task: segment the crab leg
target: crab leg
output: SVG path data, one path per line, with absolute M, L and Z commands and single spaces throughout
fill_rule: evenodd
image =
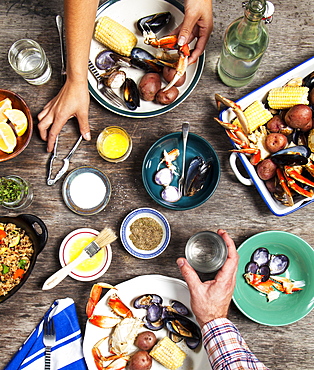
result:
M 287 184 L 283 171 L 278 167 L 276 171 L 276 174 L 279 181 L 279 183 L 284 192 L 286 196 L 284 199 L 285 199 L 285 203 L 284 204 L 289 206 L 293 206 L 294 204 L 293 198 L 290 190 Z
M 108 302 L 109 307 L 118 315 L 124 318 L 127 317 L 134 317 L 132 312 L 121 300 L 117 295 L 116 293 L 112 294 Z
M 86 308 L 86 313 L 88 318 L 90 318 L 92 315 L 96 305 L 98 302 L 100 298 L 102 291 L 104 288 L 111 289 L 116 289 L 115 287 L 109 284 L 105 283 L 96 283 L 98 284 L 94 284 L 91 290 L 90 295 Z
M 313 190 L 309 190 L 309 191 L 305 189 L 298 185 L 292 177 L 290 177 L 285 171 L 284 175 L 288 184 L 289 187 L 298 193 L 306 197 L 312 197 L 314 194 Z
M 239 120 L 240 123 L 244 133 L 248 135 L 249 130 L 248 129 L 248 122 L 246 117 L 240 106 L 231 100 L 227 98 L 225 98 L 219 94 L 215 94 L 216 103 L 219 110 L 221 103 L 228 107 L 232 108 L 233 111 L 236 115 Z
M 313 187 L 314 187 L 314 182 L 308 179 L 301 175 L 302 170 L 302 166 L 295 166 L 293 167 L 289 166 L 285 166 L 285 171 L 287 175 L 300 182 L 310 186 Z
M 146 34 L 144 42 L 156 48 L 161 48 L 165 49 L 172 50 L 178 49 L 179 59 L 176 65 L 176 73 L 173 78 L 169 83 L 163 90 L 166 91 L 172 87 L 184 74 L 187 68 L 188 64 L 188 59 L 190 55 L 190 52 L 188 44 L 181 46 L 176 45 L 178 40 L 176 35 L 170 35 L 163 37 L 159 39 L 157 37 L 152 31 Z
M 95 362 L 95 364 L 98 370 L 121 370 L 125 368 L 127 363 L 129 359 L 129 356 L 121 355 L 115 355 L 115 354 L 108 356 L 103 356 L 100 351 L 99 346 L 109 337 L 105 337 L 101 339 L 93 346 L 92 350 L 92 354 Z M 103 363 L 109 361 L 113 361 L 106 367 L 104 367 Z
M 302 290 L 301 286 L 305 286 L 304 281 L 294 281 L 294 282 L 289 279 L 285 277 L 277 276 L 276 277 L 272 276 L 269 278 L 280 283 L 282 287 L 282 289 L 281 291 L 287 294 L 292 294 L 293 292 Z

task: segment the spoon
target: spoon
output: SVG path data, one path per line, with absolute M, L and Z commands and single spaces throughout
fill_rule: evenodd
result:
M 186 153 L 186 149 L 187 141 L 189 130 L 189 124 L 188 122 L 184 122 L 182 126 L 183 144 L 183 149 L 182 168 L 181 177 L 180 177 L 178 185 L 179 192 L 181 195 L 182 197 L 183 193 L 183 188 L 185 180 L 185 169 Z
M 61 52 L 61 75 L 62 83 L 64 83 L 66 79 L 66 75 L 65 58 L 65 51 L 63 37 L 63 20 L 61 16 L 57 14 L 56 19 L 56 23 L 58 31 L 59 37 L 60 46 Z

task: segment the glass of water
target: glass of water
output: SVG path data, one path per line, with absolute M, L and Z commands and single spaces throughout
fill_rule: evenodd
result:
M 228 252 L 227 247 L 224 241 L 221 236 L 214 232 L 208 231 L 204 231 L 196 234 L 191 237 L 187 242 L 185 251 L 186 257 L 191 266 L 197 271 L 205 273 L 209 273 L 214 272 L 218 270 L 222 267 L 226 260 Z
M 11 67 L 29 83 L 35 85 L 41 85 L 45 83 L 50 79 L 52 70 L 49 62 L 44 51 L 40 45 L 36 41 L 29 39 L 22 39 L 17 41 L 13 44 L 9 50 L 8 55 L 8 59 Z

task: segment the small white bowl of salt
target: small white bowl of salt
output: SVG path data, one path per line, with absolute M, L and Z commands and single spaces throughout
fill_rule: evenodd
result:
M 62 195 L 65 203 L 69 209 L 78 214 L 83 215 L 92 215 L 98 213 L 104 209 L 108 203 L 111 195 L 111 185 L 107 176 L 102 172 L 94 167 L 82 166 L 71 171 L 64 180 L 62 188 Z

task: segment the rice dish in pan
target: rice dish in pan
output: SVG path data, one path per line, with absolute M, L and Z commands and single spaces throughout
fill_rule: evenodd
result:
M 13 223 L 0 223 L 0 296 L 4 296 L 14 288 L 15 286 L 19 284 L 30 265 L 31 259 L 34 253 L 33 243 L 32 242 L 23 229 L 19 228 Z

